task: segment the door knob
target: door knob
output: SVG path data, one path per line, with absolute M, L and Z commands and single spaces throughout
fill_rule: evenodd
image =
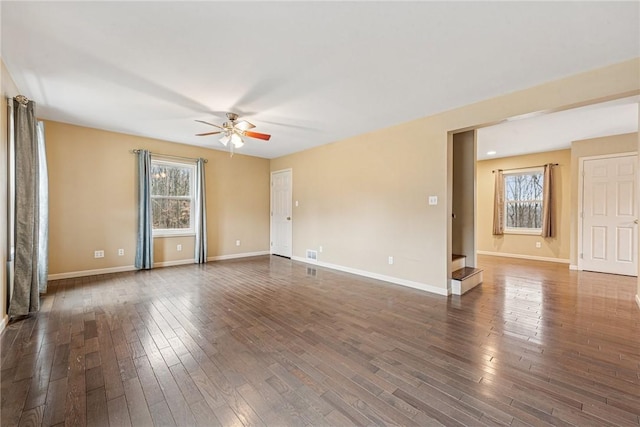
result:
M 291 217 L 287 217 L 287 220 L 291 220 Z M 637 221 L 636 222 L 637 224 Z
M 638 224 L 638 219 L 636 219 L 635 221 L 634 219 L 634 224 Z

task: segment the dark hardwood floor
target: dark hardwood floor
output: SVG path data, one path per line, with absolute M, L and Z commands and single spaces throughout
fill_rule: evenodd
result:
M 281 257 L 265 257 L 56 281 L 51 282 L 38 315 L 9 324 L 1 336 L 1 426 L 61 425 L 120 426 L 172 425 L 187 426 L 420 425 L 515 425 L 639 426 L 640 420 L 640 311 L 635 302 L 636 278 L 572 271 L 565 265 L 480 256 L 485 282 L 462 297 L 442 297 L 399 286 L 293 262 Z

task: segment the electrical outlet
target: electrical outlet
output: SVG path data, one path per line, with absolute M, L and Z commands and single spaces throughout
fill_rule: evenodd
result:
M 124 249 L 118 249 L 118 256 L 124 256 L 125 252 Z
M 436 196 L 429 196 L 428 203 L 429 201 L 429 205 L 437 205 L 438 203 L 438 197 Z
M 536 248 L 541 248 L 541 242 L 536 242 Z
M 394 264 L 394 260 L 393 256 L 389 256 L 388 259 L 388 263 L 389 265 L 393 265 Z
M 236 240 L 236 246 L 240 246 L 241 242 L 240 244 L 240 240 Z
M 178 252 L 179 251 L 182 251 L 182 245 L 180 244 L 178 244 L 176 248 Z
M 94 258 L 104 258 L 104 250 L 97 250 L 95 251 L 94 252 Z
M 323 247 L 321 246 L 319 246 L 319 252 L 322 253 L 323 251 Z

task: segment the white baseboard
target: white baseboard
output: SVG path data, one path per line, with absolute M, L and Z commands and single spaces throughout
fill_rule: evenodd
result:
M 0 322 L 0 333 L 2 332 L 7 325 L 8 323 L 9 318 L 8 315 L 4 315 L 1 321 Z
M 127 266 L 113 267 L 100 269 L 77 271 L 63 273 L 51 274 L 48 276 L 48 280 L 56 280 L 81 277 L 131 271 L 137 270 L 132 264 Z M 207 261 L 215 261 L 264 255 L 268 255 L 269 251 L 261 251 L 259 252 L 255 252 L 209 257 L 208 256 Z M 181 260 L 158 262 L 154 262 L 154 267 L 167 267 L 181 265 L 193 264 L 194 260 L 191 258 Z
M 258 251 L 256 252 L 251 252 L 235 254 L 225 255 L 212 257 L 208 257 L 206 261 L 216 261 L 233 259 L 251 257 L 265 255 L 269 255 L 270 251 Z
M 168 267 L 173 266 L 190 264 L 194 264 L 194 260 L 192 257 L 188 259 L 170 261 L 158 262 L 154 262 L 153 266 L 156 267 Z
M 132 264 L 127 266 L 112 267 L 100 269 L 88 270 L 76 271 L 63 273 L 49 274 L 48 279 L 49 281 L 54 280 L 73 278 L 88 276 L 131 271 L 135 270 L 135 268 Z
M 570 270 L 574 270 L 576 271 L 578 270 L 578 266 L 576 265 L 570 264 L 569 267 Z
M 421 290 L 428 292 L 446 296 L 451 292 L 446 288 L 442 288 L 422 283 L 379 274 L 357 269 L 323 262 L 310 260 L 306 258 L 300 257 L 292 256 L 292 260 L 328 268 L 374 279 L 388 282 Z
M 640 308 L 640 295 L 638 294 L 636 294 L 635 297 L 636 302 L 639 308 Z
M 570 259 L 565 259 L 549 257 L 532 256 L 530 255 L 514 254 L 498 252 L 482 251 L 477 251 L 477 254 L 511 258 L 523 259 L 539 261 L 555 262 L 556 263 L 570 264 Z

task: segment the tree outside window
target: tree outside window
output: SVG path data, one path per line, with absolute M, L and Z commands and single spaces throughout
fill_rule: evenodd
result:
M 194 189 L 193 181 L 195 174 L 195 165 L 158 160 L 153 160 L 151 166 L 151 194 L 152 216 L 152 227 L 155 235 L 185 234 L 194 233 L 193 224 L 192 206 L 194 206 Z
M 540 168 L 523 171 L 511 172 L 504 172 L 505 206 L 505 231 L 518 232 L 539 232 L 542 227 L 543 197 L 543 191 L 544 171 Z

